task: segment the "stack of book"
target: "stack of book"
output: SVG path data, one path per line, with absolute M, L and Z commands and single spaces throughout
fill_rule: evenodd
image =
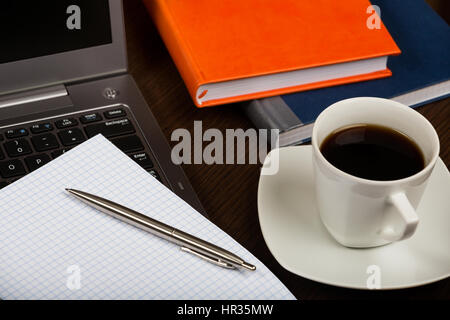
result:
M 280 130 L 280 146 L 284 146 L 300 144 L 309 140 L 311 135 L 315 119 L 328 106 L 343 99 L 361 96 L 371 96 L 389 98 L 412 107 L 417 107 L 430 102 L 450 96 L 450 26 L 423 0 L 409 0 L 407 5 L 402 0 L 373 0 L 372 3 L 380 8 L 382 20 L 402 52 L 401 56 L 389 57 L 388 67 L 393 73 L 391 77 L 383 79 L 367 81 L 343 85 L 250 101 L 244 104 L 243 108 L 256 127 L 263 128 L 275 128 Z
M 247 114 L 257 127 L 281 129 L 280 145 L 298 144 L 309 138 L 314 120 L 323 109 L 336 101 L 357 96 L 371 96 L 391 98 L 411 106 L 416 106 L 450 94 L 450 33 L 449 26 L 422 0 L 410 0 L 407 5 L 401 0 L 351 0 L 341 1 L 319 0 L 312 1 L 302 0 L 203 0 L 189 1 L 167 0 L 143 0 L 147 7 L 197 107 L 213 106 L 234 102 L 243 102 Z

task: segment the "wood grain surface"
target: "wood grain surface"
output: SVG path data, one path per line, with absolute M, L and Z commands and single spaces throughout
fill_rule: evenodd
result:
M 250 251 L 273 271 L 298 299 L 450 299 L 450 278 L 425 286 L 404 290 L 382 291 L 368 291 L 345 289 L 314 282 L 290 273 L 281 267 L 270 253 L 262 237 L 257 216 L 257 188 L 260 169 L 260 165 L 182 165 L 199 198 L 212 220 L 216 224 Z M 225 129 L 234 129 L 241 128 L 245 130 L 253 127 L 252 123 L 245 117 L 238 104 L 199 109 L 194 106 L 181 78 L 147 12 L 141 0 L 125 0 L 124 4 L 130 72 L 134 77 L 153 113 L 157 119 L 168 141 L 174 145 L 170 140 L 172 132 L 178 128 L 185 128 L 192 132 L 195 120 L 203 121 L 203 129 L 216 128 L 225 133 Z M 416 109 L 434 124 L 439 135 L 441 144 L 441 156 L 448 168 L 450 161 L 449 147 L 450 141 L 450 98 Z

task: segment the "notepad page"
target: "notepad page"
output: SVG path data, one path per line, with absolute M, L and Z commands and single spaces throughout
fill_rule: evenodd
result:
M 178 197 L 102 136 L 98 135 L 0 191 L 0 298 L 5 299 L 295 299 L 285 287 L 261 262 L 224 232 Z M 65 188 L 74 188 L 109 199 L 229 250 L 257 267 L 256 272 L 224 269 L 184 252 L 176 245 L 111 217 L 92 208 L 65 192 Z

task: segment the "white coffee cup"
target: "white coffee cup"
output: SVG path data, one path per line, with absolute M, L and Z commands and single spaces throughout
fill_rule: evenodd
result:
M 360 97 L 345 100 L 335 103 L 322 112 L 316 120 L 312 134 L 313 162 L 317 203 L 321 219 L 330 234 L 341 244 L 345 246 L 362 248 L 378 246 L 409 238 L 415 231 L 419 221 L 416 210 L 425 189 L 429 177 L 439 156 L 439 141 L 437 133 L 427 119 L 414 110 L 400 103 L 386 99 L 367 97 Z M 333 131 L 353 124 L 370 124 L 381 125 L 402 132 L 411 138 L 421 150 L 425 159 L 425 166 L 423 170 L 411 176 L 402 179 L 389 181 L 379 181 L 363 179 L 349 174 L 338 169 L 325 159 L 320 150 L 321 144 Z

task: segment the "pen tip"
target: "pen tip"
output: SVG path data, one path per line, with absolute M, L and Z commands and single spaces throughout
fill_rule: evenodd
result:
M 71 192 L 72 189 L 68 188 L 66 188 L 64 189 L 68 192 Z
M 255 271 L 256 270 L 256 266 L 249 264 L 245 262 L 243 262 L 242 264 L 242 268 L 243 267 L 251 271 Z

